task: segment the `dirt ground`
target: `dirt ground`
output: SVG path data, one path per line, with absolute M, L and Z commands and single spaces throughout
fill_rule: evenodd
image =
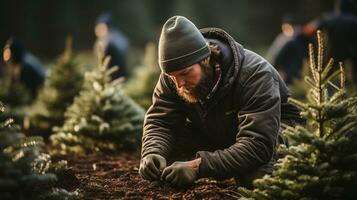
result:
M 79 192 L 81 199 L 232 199 L 236 189 L 235 183 L 233 179 L 222 181 L 217 181 L 209 179 L 199 179 L 192 187 L 185 189 L 179 189 L 160 182 L 150 182 L 142 179 L 138 174 L 139 160 L 139 154 L 136 153 L 132 154 L 122 153 L 117 155 L 99 155 L 75 156 L 62 156 L 56 159 L 63 159 L 67 160 L 70 167 L 71 167 L 70 174 L 72 174 L 72 178 L 67 177 L 61 180 L 61 185 L 67 189 L 72 191 L 76 189 Z

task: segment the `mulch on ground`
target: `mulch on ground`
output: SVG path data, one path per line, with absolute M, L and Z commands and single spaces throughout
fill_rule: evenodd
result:
M 159 181 L 153 182 L 147 181 L 141 178 L 138 172 L 140 158 L 138 154 L 121 153 L 117 155 L 98 155 L 94 154 L 88 155 L 80 155 L 62 156 L 58 159 L 66 159 L 71 169 L 72 178 L 68 177 L 60 178 L 62 186 L 69 190 L 73 190 L 77 189 L 82 199 L 232 199 L 237 187 L 233 179 L 222 181 L 217 181 L 210 179 L 199 179 L 191 188 L 179 189 Z

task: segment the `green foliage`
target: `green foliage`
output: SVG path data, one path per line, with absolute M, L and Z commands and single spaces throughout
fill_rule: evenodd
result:
M 124 94 L 121 88 L 123 79 L 111 80 L 110 76 L 118 67 L 107 68 L 109 60 L 109 58 L 103 59 L 103 53 L 99 52 L 99 64 L 94 70 L 85 74 L 83 87 L 79 94 L 74 100 L 73 104 L 69 106 L 65 113 L 65 121 L 63 126 L 54 129 L 55 134 L 50 137 L 51 141 L 58 149 L 57 153 L 80 153 L 102 151 L 108 150 L 113 151 L 124 149 L 129 150 L 135 150 L 140 144 L 143 120 L 144 113 L 143 109 L 139 106 L 129 97 Z
M 154 43 L 149 43 L 146 47 L 144 58 L 142 64 L 136 68 L 133 78 L 129 80 L 124 89 L 126 93 L 129 96 L 133 98 L 135 102 L 136 102 L 141 106 L 146 109 L 152 104 L 152 95 L 161 71 L 157 63 L 158 58 L 157 57 L 157 51 Z
M 25 106 L 29 104 L 33 99 L 33 98 L 29 90 L 20 81 L 16 81 L 12 79 L 10 73 L 7 73 L 10 71 L 6 71 L 5 75 L 0 81 L 0 99 L 4 104 L 6 108 L 6 110 L 1 114 L 0 119 L 4 120 L 8 118 L 13 118 L 17 121 L 22 121 L 25 115 L 23 110 Z
M 48 199 L 48 197 L 54 197 L 51 199 L 75 199 L 77 196 L 73 193 L 69 193 L 65 190 L 54 187 L 57 181 L 57 178 L 55 174 L 49 172 L 52 165 L 50 156 L 43 152 L 44 142 L 42 137 L 27 137 L 19 131 L 19 127 L 13 123 L 12 119 L 4 121 L 0 121 L 0 199 L 4 200 L 11 199 Z M 4 107 L 0 104 L 0 114 L 4 112 Z
M 14 107 L 23 106 L 27 104 L 31 101 L 31 95 L 27 88 L 20 82 L 12 81 L 10 77 L 6 75 L 6 77 L 0 81 L 1 86 L 0 93 L 0 98 L 6 106 Z
M 307 94 L 307 102 L 303 102 L 289 98 L 290 102 L 300 108 L 302 111 L 301 115 L 307 119 L 306 127 L 301 126 L 289 127 L 284 131 L 291 141 L 291 147 L 281 146 L 278 150 L 284 157 L 277 162 L 274 170 L 271 175 L 266 175 L 262 178 L 254 181 L 255 189 L 251 191 L 244 188 L 238 189 L 243 199 L 251 198 L 272 200 L 277 199 L 357 199 L 357 148 L 357 96 L 347 97 L 345 87 L 345 73 L 341 62 L 339 69 L 333 69 L 333 58 L 323 68 L 323 41 L 319 31 L 317 35 L 318 41 L 318 49 L 317 62 L 316 64 L 312 45 L 310 45 L 310 65 L 311 75 L 304 78 L 310 89 Z
M 83 66 L 79 65 L 78 61 L 72 53 L 72 43 L 71 38 L 68 38 L 66 42 L 66 47 L 64 52 L 58 59 L 49 76 L 46 80 L 43 88 L 39 92 L 37 99 L 28 109 L 28 113 L 32 128 L 38 130 L 42 130 L 50 133 L 53 126 L 59 126 L 63 124 L 64 118 L 64 113 L 67 107 L 72 104 L 74 97 L 78 94 L 83 82 Z
M 289 88 L 291 92 L 292 97 L 295 99 L 302 101 L 306 101 L 308 97 L 307 98 L 309 88 L 309 84 L 303 78 L 301 79 L 294 79 L 291 85 L 289 85 Z M 347 95 L 352 95 L 356 93 L 357 91 L 357 86 L 354 81 L 353 72 L 353 65 L 350 60 L 346 60 L 343 62 L 347 62 L 344 64 L 345 78 L 345 87 L 347 90 Z M 301 77 L 303 77 L 308 76 L 310 72 L 310 68 L 308 59 L 304 59 L 301 72 Z M 334 71 L 333 67 L 330 72 Z

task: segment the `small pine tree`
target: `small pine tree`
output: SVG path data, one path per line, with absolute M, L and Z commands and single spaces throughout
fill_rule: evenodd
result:
M 280 199 L 353 199 L 357 198 L 357 110 L 357 96 L 347 97 L 345 87 L 345 75 L 341 62 L 339 69 L 333 69 L 333 59 L 330 60 L 324 68 L 323 66 L 323 41 L 319 30 L 317 34 L 318 44 L 317 66 L 316 64 L 312 44 L 309 48 L 310 52 L 310 67 L 311 73 L 310 77 L 305 77 L 306 82 L 310 88 L 307 95 L 307 103 L 292 99 L 288 101 L 299 107 L 302 111 L 301 115 L 307 119 L 306 127 L 301 126 L 289 127 L 283 132 L 290 138 L 291 146 L 287 147 L 281 146 L 279 151 L 284 157 L 278 161 L 272 174 L 266 175 L 262 178 L 254 181 L 255 189 L 251 191 L 244 188 L 238 188 L 239 192 L 243 199 L 249 198 L 269 200 Z
M 0 96 L 5 105 L 12 107 L 16 107 L 23 106 L 27 104 L 32 100 L 30 92 L 22 83 L 13 81 L 8 76 L 3 78 L 0 82 L 1 85 Z
M 23 111 L 25 106 L 29 104 L 30 104 L 33 99 L 33 98 L 30 92 L 25 86 L 24 84 L 19 81 L 16 81 L 12 79 L 10 74 L 6 73 L 5 72 L 5 76 L 0 80 L 0 100 L 5 104 L 3 105 L 7 108 L 5 110 L 0 117 L 0 119 L 5 120 L 9 118 L 13 118 L 14 119 L 18 122 L 22 121 L 25 115 L 24 111 Z
M 309 88 L 308 82 L 307 84 L 303 77 L 303 79 L 295 79 L 293 80 L 291 85 L 289 85 L 289 88 L 291 92 L 291 96 L 295 99 L 302 101 L 306 101 L 307 96 Z M 348 63 L 346 64 L 348 65 L 344 64 L 345 74 L 346 75 L 345 82 L 345 88 L 347 89 L 347 93 L 349 94 L 353 94 L 357 92 L 357 86 L 354 81 L 353 75 L 353 71 L 352 69 L 353 65 L 350 60 L 346 60 L 344 61 Z M 303 59 L 302 69 L 300 73 L 301 77 L 309 76 L 308 75 L 310 72 L 310 68 L 308 59 Z M 324 53 L 324 55 L 326 54 L 328 53 Z
M 124 89 L 126 93 L 131 97 L 140 105 L 146 110 L 152 103 L 152 95 L 158 79 L 161 72 L 157 64 L 157 56 L 155 44 L 149 43 L 146 47 L 144 58 L 142 64 L 136 68 L 133 78 L 129 80 Z
M 93 152 L 107 150 L 122 150 L 120 149 L 132 150 L 136 149 L 140 144 L 144 112 L 142 108 L 135 103 L 132 99 L 124 94 L 121 88 L 122 83 L 122 79 L 118 79 L 111 81 L 111 75 L 118 67 L 113 67 L 108 70 L 109 57 L 102 59 L 104 54 L 100 50 L 98 67 L 92 71 L 86 73 L 83 87 L 79 95 L 75 99 L 73 103 L 65 112 L 65 121 L 62 127 L 54 129 L 55 134 L 50 137 L 54 146 L 58 147 L 59 151 L 54 153 L 80 153 Z
M 57 181 L 56 175 L 50 172 L 51 167 L 53 167 L 50 156 L 43 152 L 44 142 L 42 137 L 27 137 L 19 131 L 19 126 L 15 125 L 12 119 L 9 119 L 5 121 L 0 121 L 0 199 L 4 200 L 17 199 L 21 200 L 28 199 L 75 199 L 77 196 L 73 193 L 69 193 L 65 190 L 54 187 Z M 4 107 L 0 104 L 0 114 L 4 113 Z
M 67 107 L 72 104 L 74 97 L 78 94 L 83 82 L 83 66 L 79 65 L 76 58 L 72 53 L 72 41 L 69 37 L 66 42 L 65 52 L 59 57 L 49 76 L 46 80 L 43 87 L 40 91 L 36 100 L 28 109 L 28 115 L 30 120 L 31 128 L 41 132 L 50 133 L 53 126 L 59 126 L 63 124 L 64 118 L 64 113 Z

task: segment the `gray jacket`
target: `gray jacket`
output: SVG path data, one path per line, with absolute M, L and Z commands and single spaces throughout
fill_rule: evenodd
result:
M 219 81 L 217 90 L 209 95 L 204 104 L 189 104 L 182 100 L 176 92 L 175 86 L 171 79 L 162 73 L 153 94 L 153 103 L 146 113 L 142 141 L 142 157 L 154 153 L 168 158 L 175 143 L 175 135 L 180 133 L 178 131 L 188 120 L 209 139 L 215 143 L 217 150 L 212 152 L 204 151 L 197 152 L 197 156 L 202 158 L 199 171 L 199 177 L 224 178 L 244 174 L 269 162 L 277 145 L 277 141 L 281 120 L 298 119 L 298 110 L 293 106 L 287 103 L 288 93 L 287 87 L 277 72 L 265 59 L 253 52 L 245 49 L 223 30 L 216 28 L 210 28 L 200 30 L 207 40 L 218 40 L 230 50 L 223 53 L 222 77 Z

